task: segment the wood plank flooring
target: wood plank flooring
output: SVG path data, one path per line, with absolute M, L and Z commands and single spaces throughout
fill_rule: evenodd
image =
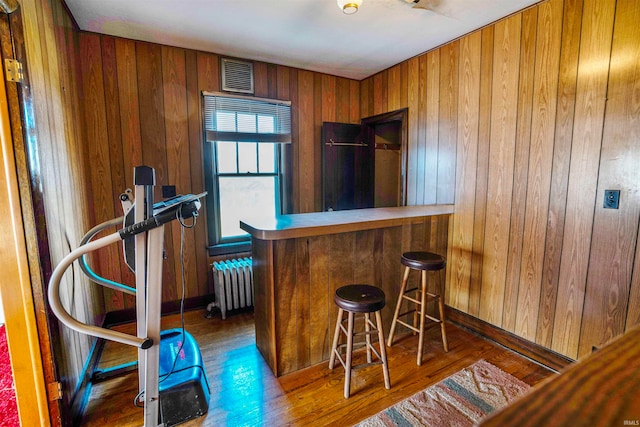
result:
M 447 324 L 450 352 L 443 353 L 438 327 L 430 328 L 426 334 L 423 364 L 420 368 L 415 363 L 417 336 L 399 337 L 388 351 L 391 381 L 391 390 L 385 390 L 381 366 L 369 367 L 356 371 L 352 378 L 350 399 L 343 399 L 344 370 L 339 366 L 333 370 L 328 370 L 328 363 L 323 363 L 278 378 L 274 377 L 256 347 L 252 312 L 230 316 L 224 321 L 218 318 L 206 319 L 203 310 L 185 312 L 185 326 L 200 345 L 211 390 L 209 410 L 205 416 L 189 421 L 181 426 L 303 426 L 352 425 L 441 380 L 482 358 L 533 386 L 553 374 L 553 372 L 515 353 L 452 324 Z M 142 409 L 134 406 L 133 401 L 137 392 L 137 372 L 130 373 L 94 385 L 82 422 L 82 426 L 140 426 L 143 419 Z M 136 360 L 136 349 L 110 342 L 105 345 L 99 368 L 110 367 Z M 163 317 L 163 329 L 179 327 L 181 323 L 178 315 Z M 135 325 L 125 325 L 114 329 L 133 332 Z

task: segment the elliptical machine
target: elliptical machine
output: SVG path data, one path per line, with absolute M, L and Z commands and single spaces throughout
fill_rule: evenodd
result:
M 80 246 L 64 257 L 52 273 L 48 289 L 48 299 L 53 312 L 62 323 L 77 332 L 133 346 L 138 348 L 138 368 L 139 390 L 136 400 L 144 404 L 144 427 L 168 427 L 202 415 L 207 412 L 210 392 L 200 350 L 192 336 L 183 329 L 161 331 L 162 267 L 164 235 L 164 224 L 177 220 L 185 227 L 184 219 L 197 218 L 201 204 L 199 200 L 207 194 L 177 196 L 155 204 L 153 200 L 153 188 L 155 184 L 155 170 L 147 166 L 134 167 L 135 200 L 130 189 L 120 196 L 125 215 L 94 227 L 83 237 Z M 80 322 L 69 314 L 62 304 L 59 293 L 61 280 L 68 267 L 79 258 L 80 269 L 96 284 L 136 296 L 136 313 L 137 331 L 136 336 Z M 126 263 L 135 274 L 135 288 L 100 277 L 89 268 L 84 255 L 119 241 L 123 242 Z M 124 227 L 113 233 L 95 240 L 90 240 L 101 231 L 121 223 Z

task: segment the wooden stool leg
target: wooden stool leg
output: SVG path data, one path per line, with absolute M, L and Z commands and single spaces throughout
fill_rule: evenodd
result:
M 448 344 L 446 335 L 445 320 L 445 313 L 444 308 L 443 295 L 439 295 L 441 296 L 438 298 L 440 317 L 441 322 L 440 322 L 442 338 L 444 351 L 448 353 Z
M 419 325 L 419 313 L 420 311 L 418 305 L 420 304 L 416 304 L 416 305 L 413 317 L 413 327 L 417 329 L 418 329 Z M 415 300 L 420 300 L 421 291 L 419 287 L 416 291 L 415 296 Z M 416 330 L 412 331 L 412 335 L 415 336 L 416 334 Z
M 349 398 L 350 392 L 351 368 L 352 364 L 353 337 L 354 321 L 354 312 L 348 312 L 348 321 L 347 344 L 347 350 L 345 368 L 344 398 Z
M 371 341 L 370 330 L 371 332 L 370 323 L 370 316 L 369 312 L 364 314 L 365 330 L 366 350 L 367 356 L 367 363 L 372 363 L 371 348 Z
M 384 380 L 386 389 L 390 389 L 390 380 L 388 368 L 387 357 L 385 345 L 384 335 L 381 318 L 380 311 L 376 311 L 375 314 L 378 333 L 379 345 L 380 349 L 380 353 L 382 360 Z
M 394 334 L 398 317 L 402 303 L 404 293 L 407 285 L 410 269 L 409 267 L 405 267 L 405 270 L 403 276 L 402 283 L 397 302 L 395 310 L 388 339 L 387 344 L 390 348 L 392 346 Z
M 418 346 L 417 365 L 421 367 L 424 336 L 424 331 L 425 313 L 427 290 L 427 272 L 423 269 L 422 274 L 421 287 L 422 291 L 421 295 L 420 312 L 419 340 Z
M 343 309 L 339 307 L 338 315 L 335 328 L 333 341 L 329 365 L 329 369 L 333 369 L 335 360 L 338 343 L 340 331 L 340 326 L 342 321 L 343 313 Z

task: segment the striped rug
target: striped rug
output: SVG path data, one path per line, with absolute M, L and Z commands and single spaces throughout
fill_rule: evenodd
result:
M 506 405 L 529 390 L 530 386 L 516 378 L 484 360 L 481 360 L 434 385 L 361 422 L 357 427 L 424 426 L 473 426 L 484 416 Z

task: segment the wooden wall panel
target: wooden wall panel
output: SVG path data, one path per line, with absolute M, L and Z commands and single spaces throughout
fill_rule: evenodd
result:
M 274 280 L 278 285 L 275 295 L 275 320 L 277 325 L 276 332 L 276 348 L 281 357 L 279 357 L 280 363 L 277 368 L 278 373 L 291 371 L 299 369 L 298 362 L 298 347 L 304 343 L 298 341 L 297 318 L 297 312 L 298 308 L 296 294 L 298 289 L 296 281 L 296 239 L 291 239 L 267 242 L 274 245 Z M 283 346 L 283 342 L 290 343 Z M 291 343 L 298 343 L 292 346 Z
M 498 326 L 502 326 L 502 316 L 504 305 L 504 297 L 509 238 L 509 228 L 512 196 L 516 127 L 516 109 L 518 94 L 518 81 L 520 49 L 521 14 L 495 24 L 491 120 L 491 138 L 489 158 L 489 170 L 487 199 L 491 201 L 487 205 L 485 229 L 484 260 L 482 280 L 483 284 L 480 305 L 480 318 Z
M 146 43 L 136 42 L 136 50 L 138 89 L 138 96 L 140 111 L 140 122 L 143 164 L 155 168 L 156 186 L 154 192 L 154 200 L 162 200 L 161 186 L 171 184 L 169 180 L 164 107 L 165 107 L 162 65 L 162 46 Z M 177 299 L 174 249 L 172 228 L 168 225 L 164 230 L 165 259 L 163 263 L 163 301 L 171 301 Z
M 175 186 L 177 194 L 184 194 L 193 193 L 191 178 L 191 168 L 189 138 L 189 114 L 187 101 L 188 97 L 186 75 L 186 52 L 182 49 L 162 47 L 162 69 L 163 93 L 165 116 L 164 126 L 166 138 L 166 149 L 168 184 Z M 184 297 L 191 297 L 199 295 L 198 276 L 194 230 L 190 229 L 182 229 L 180 222 L 174 221 L 170 224 L 172 243 L 176 255 L 173 259 L 175 273 L 175 283 L 165 283 L 165 287 L 175 292 L 168 298 L 181 299 L 184 290 Z M 191 225 L 194 221 L 188 220 L 187 225 Z M 184 289 L 181 287 L 184 279 Z
M 546 347 L 550 347 L 553 334 L 562 250 L 570 161 L 575 105 L 575 96 L 582 16 L 582 0 L 565 0 L 563 16 L 560 63 L 559 67 L 556 106 L 555 134 L 549 206 L 544 256 L 536 342 Z
M 625 331 L 627 331 L 639 325 L 640 325 L 640 245 L 636 245 L 636 251 L 630 288 L 628 313 L 627 313 L 625 327 Z M 640 237 L 640 227 L 636 234 L 636 238 Z
M 440 73 L 438 133 L 437 178 L 436 202 L 440 204 L 454 203 L 455 182 L 456 144 L 457 136 L 458 80 L 459 42 L 455 41 L 440 48 Z
M 300 144 L 292 144 L 284 148 L 284 163 L 285 171 L 293 171 L 290 178 L 285 184 L 285 195 L 288 196 L 288 199 L 283 207 L 285 213 L 300 212 L 300 197 L 299 174 L 294 166 L 299 163 Z M 299 105 L 298 76 L 298 70 L 290 70 L 289 75 L 289 95 L 293 105 Z M 296 141 L 300 140 L 299 124 L 300 118 L 300 110 L 297 108 L 292 111 L 292 137 Z
M 343 78 L 338 77 L 336 80 L 335 92 L 336 94 L 336 114 L 335 118 L 337 122 L 350 123 L 350 80 Z
M 538 10 L 534 8 L 522 13 L 522 25 L 520 41 L 520 54 L 517 111 L 516 126 L 511 215 L 509 230 L 509 241 L 505 285 L 505 292 L 502 325 L 503 329 L 514 332 L 516 319 L 516 309 L 520 284 L 519 278 L 521 270 L 521 257 L 523 249 L 523 243 L 520 237 L 523 233 L 525 217 L 525 204 L 527 193 L 531 132 L 532 102 L 534 81 L 536 32 L 537 28 Z
M 517 316 L 515 330 L 518 335 L 533 341 L 536 338 L 544 256 L 552 167 L 555 124 L 558 77 L 557 71 L 559 66 L 562 25 L 562 3 L 558 1 L 544 3 L 538 9 L 538 32 L 534 70 L 536 77 L 533 92 L 530 141 L 531 146 L 528 158 L 529 177 L 526 194 L 526 214 L 522 242 L 522 263 L 519 280 Z
M 278 66 L 274 64 L 267 64 L 267 71 L 268 93 L 268 98 L 277 98 L 278 90 Z
M 307 366 L 311 364 L 311 324 L 310 320 L 315 307 L 315 300 L 311 300 L 312 291 L 310 286 L 311 280 L 310 269 L 304 267 L 309 265 L 309 245 L 307 240 L 296 240 L 295 267 L 296 268 L 295 275 L 296 284 L 295 295 L 296 313 L 295 317 L 296 331 L 296 342 L 300 343 L 297 348 L 297 353 L 296 358 L 301 366 Z
M 266 98 L 269 96 L 268 89 L 268 68 L 266 63 L 259 62 L 254 64 L 254 92 L 255 96 Z
M 387 111 L 388 95 L 388 71 L 383 71 L 373 77 L 372 91 L 373 99 L 373 114 L 376 115 L 381 114 Z
M 615 26 L 613 34 L 607 91 L 606 113 L 603 132 L 593 229 L 589 262 L 578 357 L 589 355 L 593 346 L 600 347 L 625 331 L 629 304 L 633 299 L 628 300 L 636 252 L 638 223 L 640 216 L 640 194 L 637 187 L 640 182 L 640 169 L 638 165 L 638 143 L 640 135 L 640 86 L 640 28 L 637 24 L 640 18 L 640 6 L 637 2 L 619 1 L 615 10 Z M 622 206 L 618 209 L 604 209 L 602 201 L 605 189 L 619 189 Z
M 424 181 L 418 180 L 416 184 L 417 198 L 420 199 L 420 191 L 422 187 L 422 203 L 427 204 L 442 203 L 437 200 L 438 192 L 438 167 L 441 157 L 439 151 L 440 136 L 439 129 L 440 81 L 440 60 L 441 56 L 439 50 L 422 56 L 420 60 L 420 72 L 421 78 L 420 91 L 421 97 L 419 101 L 420 107 L 420 122 L 419 135 L 424 141 L 425 146 L 424 155 L 420 157 L 420 153 L 416 153 L 424 171 Z
M 81 39 L 80 48 L 81 56 L 90 60 L 83 63 L 82 72 L 85 103 L 84 113 L 87 132 L 87 139 L 92 142 L 87 146 L 88 160 L 92 170 L 91 181 L 94 221 L 98 224 L 114 218 L 114 206 L 112 190 L 113 186 L 111 175 L 110 161 L 111 157 L 107 121 L 106 104 L 103 77 L 103 62 L 101 56 L 101 49 L 100 36 L 94 35 Z M 98 250 L 93 257 L 102 276 L 118 282 L 121 281 L 118 247 L 114 245 Z M 106 310 L 108 311 L 124 305 L 123 294 L 104 288 Z M 120 135 L 112 135 L 116 138 Z
M 491 111 L 492 95 L 491 86 L 493 69 L 494 27 L 490 26 L 482 30 L 481 62 L 480 77 L 480 97 L 478 117 L 478 141 L 476 179 L 476 194 L 474 216 L 473 241 L 473 247 L 469 295 L 469 314 L 479 316 L 483 268 L 483 254 L 485 230 L 484 224 L 486 217 L 488 176 L 489 172 L 489 152 L 491 121 Z M 465 161 L 459 158 L 458 162 Z
M 387 305 L 395 306 L 401 285 L 398 278 L 401 278 L 402 265 L 398 260 L 398 253 L 405 250 L 408 242 L 403 239 L 402 227 L 394 227 L 382 230 L 382 236 L 378 236 L 383 251 L 382 266 L 382 284 L 386 284 L 389 288 L 383 288 L 388 296 Z M 390 323 L 386 322 L 387 327 L 390 327 Z M 383 315 L 383 323 L 385 321 Z
M 407 205 L 416 205 L 416 194 L 419 188 L 416 184 L 419 175 L 424 175 L 424 165 L 417 160 L 423 158 L 424 146 L 424 139 L 419 136 L 420 123 L 420 99 L 425 99 L 420 96 L 420 83 L 425 81 L 420 77 L 420 59 L 417 57 L 408 60 L 408 129 L 407 131 L 408 145 L 407 149 L 411 152 L 416 154 L 407 158 Z M 422 165 L 422 174 L 417 168 Z M 423 176 L 420 182 L 423 182 Z
M 359 82 L 350 79 L 349 86 L 349 92 L 350 96 L 349 101 L 349 123 L 356 124 L 360 122 L 360 87 Z
M 330 307 L 329 278 L 329 266 L 331 262 L 329 248 L 330 241 L 329 236 L 319 236 L 312 239 L 307 240 L 309 259 L 309 275 L 310 300 L 319 307 Z M 331 345 L 332 333 L 334 325 L 330 324 L 330 313 L 328 309 L 323 310 L 311 310 L 309 320 L 310 336 L 309 341 L 309 345 L 311 349 L 310 358 L 310 364 L 318 363 L 329 358 Z
M 114 213 L 122 212 L 119 195 L 123 192 L 126 187 L 124 164 L 121 160 L 124 156 L 121 132 L 121 123 L 119 111 L 119 94 L 117 72 L 117 61 L 115 45 L 115 39 L 111 37 L 102 37 L 101 41 L 102 69 L 105 100 L 113 100 L 113 102 L 105 102 L 106 118 L 106 126 L 108 141 L 109 154 L 111 158 L 120 160 L 116 164 L 112 164 L 110 167 L 112 194 Z
M 264 286 L 257 286 L 254 288 L 255 300 L 262 304 L 255 306 L 256 343 L 259 348 L 263 349 L 261 352 L 267 364 L 273 367 L 277 366 L 276 361 L 275 320 L 275 309 L 274 304 L 275 298 L 274 279 L 274 248 L 272 242 L 256 239 L 252 239 L 252 250 L 256 257 L 256 261 L 252 266 L 252 271 L 254 278 L 254 282 L 264 284 Z M 259 260 L 265 260 L 265 262 L 259 262 Z
M 311 188 L 313 196 L 313 200 L 310 204 L 311 210 L 306 212 L 318 211 L 322 210 L 322 170 L 321 156 L 323 140 L 315 144 L 312 143 L 311 161 L 313 166 L 309 171 L 311 174 Z M 321 130 L 325 112 L 330 110 L 327 108 L 323 109 L 323 76 L 314 72 L 313 77 L 313 84 L 312 88 L 313 94 L 313 108 L 312 112 L 313 122 L 313 131 L 311 135 L 314 140 L 321 138 Z
M 321 75 L 321 95 L 320 99 L 321 103 L 321 117 L 323 122 L 337 122 L 336 113 L 336 87 L 337 79 L 335 76 L 325 75 Z
M 402 69 L 401 63 L 388 70 L 388 89 L 387 110 L 392 111 L 397 110 L 407 106 L 402 104 L 402 84 L 403 80 Z
M 597 1 L 585 0 L 584 5 L 577 85 L 574 129 L 571 156 L 571 165 L 569 177 L 563 246 L 559 280 L 563 285 L 559 288 L 557 305 L 564 308 L 563 314 L 555 317 L 552 349 L 573 358 L 577 358 L 589 260 L 598 174 L 598 165 L 601 148 L 609 62 L 615 5 L 615 1 Z
M 134 41 L 115 38 L 118 97 L 120 114 L 121 134 L 123 149 L 123 165 L 125 177 L 126 189 L 133 185 L 133 166 L 142 164 L 142 149 L 138 99 L 137 66 Z
M 187 93 L 186 106 L 187 110 L 188 140 L 190 180 L 190 187 L 181 191 L 197 194 L 205 191 L 204 178 L 204 166 L 202 161 L 204 153 L 204 147 L 202 134 L 200 109 L 201 101 L 198 74 L 198 54 L 193 51 L 186 51 L 185 56 L 185 81 Z M 207 229 L 205 221 L 198 220 L 191 230 L 193 236 L 192 249 L 196 257 L 195 264 L 196 284 L 187 281 L 188 285 L 197 287 L 196 295 L 205 295 L 213 292 L 212 286 L 208 285 L 213 281 L 208 279 L 210 270 L 207 264 L 207 254 L 197 249 L 207 246 Z
M 434 178 L 432 188 L 425 185 L 421 187 L 416 183 L 426 183 L 425 174 L 430 170 L 429 163 L 425 160 L 430 159 L 426 154 L 428 147 L 428 140 L 426 134 L 427 106 L 427 54 L 412 59 L 415 63 L 407 62 L 407 100 L 409 119 L 409 125 L 412 129 L 413 136 L 408 136 L 407 144 L 415 144 L 416 148 L 408 147 L 404 148 L 415 155 L 407 158 L 407 163 L 412 165 L 413 172 L 406 171 L 405 174 L 412 183 L 405 181 L 405 194 L 410 187 L 412 192 L 406 195 L 406 205 L 415 205 L 424 203 L 426 194 L 432 195 L 435 201 L 436 187 Z
M 120 160 L 111 164 L 110 167 L 113 207 L 112 217 L 117 217 L 124 214 L 119 197 L 131 185 L 126 182 L 127 173 L 126 168 L 127 163 L 124 161 L 125 151 L 122 135 L 122 127 L 120 109 L 117 62 L 117 52 L 115 39 L 111 37 L 102 37 L 101 46 L 105 100 L 113 100 L 113 102 L 105 102 L 105 108 L 107 123 L 107 135 L 109 142 L 109 157 Z M 135 288 L 135 277 L 124 263 L 120 263 L 120 273 L 112 277 L 106 276 L 115 281 Z M 122 297 L 124 307 L 135 307 L 135 297 L 132 295 L 109 292 L 117 297 L 119 301 Z M 122 245 L 115 245 L 113 250 L 117 254 L 115 259 L 122 260 L 124 255 Z M 114 264 L 115 269 L 118 264 Z
M 447 267 L 450 286 L 447 287 L 446 300 L 450 306 L 466 312 L 469 305 L 469 298 L 472 256 L 474 213 L 475 209 L 477 152 L 478 148 L 478 113 L 480 98 L 480 72 L 482 35 L 479 31 L 460 39 L 460 54 L 458 124 L 457 158 L 461 160 L 456 165 L 456 187 L 455 202 L 460 208 L 456 210 L 453 222 L 450 250 L 448 257 L 450 261 Z
M 376 240 L 377 234 L 364 232 L 355 232 L 354 274 L 353 283 L 359 283 L 363 284 L 372 283 L 381 283 L 381 270 L 378 262 L 371 266 L 370 259 L 381 259 L 381 252 L 376 251 Z
M 315 164 L 314 159 L 315 148 L 314 143 L 315 140 L 314 135 L 315 130 L 314 121 L 314 73 L 306 71 L 302 71 L 298 73 L 298 86 L 299 90 L 298 97 L 299 106 L 298 110 L 299 118 L 298 122 L 299 142 L 298 150 L 299 156 L 298 160 L 299 164 L 304 164 L 308 167 L 299 170 L 295 175 L 294 183 L 298 182 L 299 194 L 300 198 L 299 205 L 299 212 L 313 212 L 315 207 L 314 199 L 308 197 L 309 194 L 314 194 L 315 188 L 315 181 L 314 168 L 309 166 Z
M 359 82 L 360 90 L 360 109 L 362 117 L 368 117 L 373 115 L 373 109 L 374 105 L 373 96 L 373 80 L 374 79 L 370 78 Z

